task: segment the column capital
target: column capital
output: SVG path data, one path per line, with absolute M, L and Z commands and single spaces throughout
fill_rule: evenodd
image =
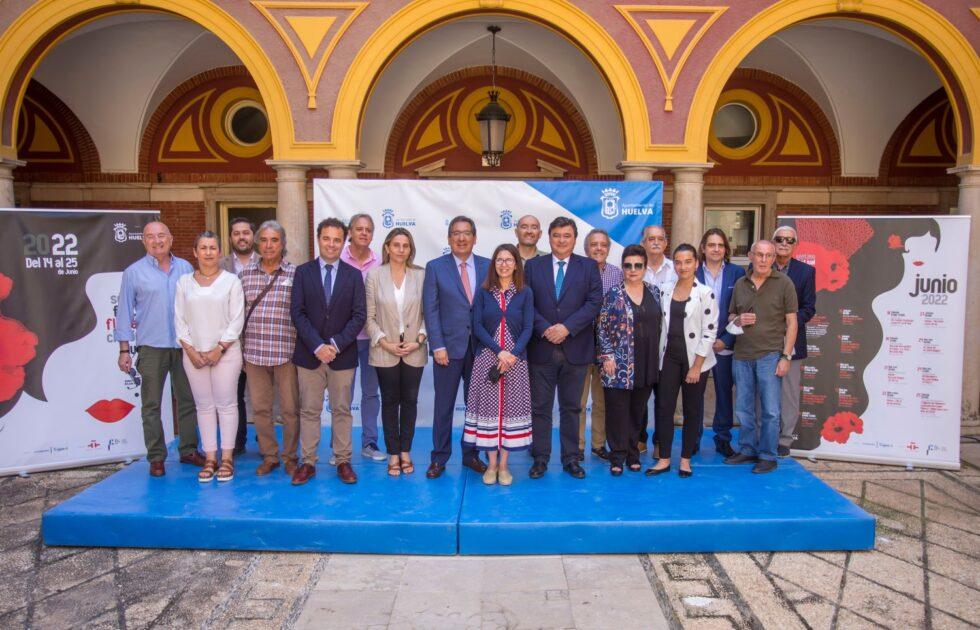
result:
M 980 166 L 974 165 L 964 165 L 947 169 L 947 174 L 957 175 L 960 179 L 960 186 L 968 185 L 969 186 L 980 185 Z
M 675 182 L 703 182 L 703 175 L 714 166 L 714 163 L 677 163 L 675 164 L 663 165 L 664 168 L 669 168 L 672 172 Z
M 27 162 L 22 160 L 18 160 L 9 158 L 0 158 L 0 168 L 5 168 L 11 170 L 15 168 L 25 166 Z
M 650 181 L 653 175 L 657 170 L 657 165 L 649 162 L 628 161 L 624 161 L 617 164 L 617 169 L 623 172 L 625 181 Z

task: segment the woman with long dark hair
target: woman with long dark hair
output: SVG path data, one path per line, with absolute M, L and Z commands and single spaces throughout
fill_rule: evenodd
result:
M 531 444 L 531 417 L 530 384 L 526 353 L 526 347 L 533 330 L 533 296 L 530 288 L 525 286 L 523 268 L 517 247 L 509 244 L 497 246 L 492 257 L 486 280 L 473 298 L 473 331 L 475 356 L 469 390 L 464 430 L 464 441 L 475 444 L 476 448 L 488 452 L 489 465 L 482 478 L 485 484 L 511 485 L 513 478 L 507 465 L 509 451 L 526 450 Z

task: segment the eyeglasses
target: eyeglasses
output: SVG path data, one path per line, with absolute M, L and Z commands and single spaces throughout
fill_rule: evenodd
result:
M 497 258 L 499 259 L 495 259 L 495 264 L 502 265 L 515 265 L 516 261 L 513 259 L 503 259 Z
M 637 270 L 637 271 L 645 269 L 645 263 L 623 263 L 622 266 L 623 270 L 629 271 L 630 270 Z
M 773 242 L 780 244 L 787 244 L 791 245 L 796 244 L 797 240 L 796 238 L 792 237 L 777 236 L 773 238 Z
M 450 236 L 455 238 L 458 237 L 469 237 L 473 236 L 473 232 L 469 230 L 462 230 L 458 231 L 454 231 L 450 233 Z

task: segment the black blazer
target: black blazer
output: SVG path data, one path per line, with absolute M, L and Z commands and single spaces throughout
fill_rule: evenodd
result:
M 603 297 L 601 278 L 597 263 L 590 258 L 571 254 L 564 278 L 561 295 L 556 298 L 552 255 L 543 255 L 528 260 L 525 265 L 526 284 L 533 291 L 534 305 L 534 333 L 528 347 L 528 360 L 532 363 L 549 363 L 555 346 L 542 336 L 544 331 L 553 324 L 562 323 L 569 331 L 569 335 L 561 345 L 566 358 L 572 364 L 591 364 L 595 362 L 595 348 L 594 321 L 599 312 Z
M 339 261 L 337 275 L 333 282 L 329 309 L 325 302 L 319 257 L 297 267 L 292 290 L 290 312 L 297 334 L 293 363 L 307 369 L 315 369 L 322 364 L 313 352 L 322 344 L 334 341 L 340 352 L 328 366 L 332 369 L 339 370 L 356 368 L 358 361 L 356 339 L 366 320 L 366 304 L 364 284 L 360 271 L 343 261 Z

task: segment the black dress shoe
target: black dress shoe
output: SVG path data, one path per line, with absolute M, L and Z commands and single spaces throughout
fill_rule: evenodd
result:
M 716 452 L 723 457 L 727 458 L 735 455 L 735 451 L 732 448 L 729 442 L 722 442 L 720 443 L 716 443 Z
M 593 448 L 591 451 L 593 455 L 603 460 L 609 460 L 610 454 L 608 450 L 604 446 L 599 448 Z
M 648 468 L 645 472 L 645 476 L 655 476 L 663 474 L 668 472 L 671 470 L 671 466 L 669 464 L 667 467 L 658 469 L 659 468 L 652 467 Z
M 585 456 L 584 451 L 579 451 L 578 455 L 577 457 L 579 462 L 583 462 L 585 460 Z
M 533 479 L 537 479 L 542 477 L 545 473 L 547 469 L 547 464 L 543 462 L 535 461 L 531 467 L 529 473 L 529 477 Z
M 678 472 L 679 477 L 684 478 L 688 478 L 692 476 L 693 474 L 693 470 L 689 470 L 679 469 Z
M 755 456 L 739 453 L 728 457 L 724 461 L 725 464 L 736 465 L 750 463 L 754 463 L 758 461 L 758 458 Z
M 770 460 L 759 460 L 752 469 L 752 473 L 759 474 L 763 474 L 773 472 L 777 467 L 777 462 Z
M 563 466 L 563 470 L 567 473 L 574 478 L 579 479 L 583 479 L 586 475 L 585 470 L 575 461 L 573 461 L 568 463 Z
M 436 462 L 432 462 L 429 466 L 426 473 L 426 477 L 429 479 L 435 479 L 441 476 L 445 470 L 445 466 Z
M 487 465 L 479 457 L 475 457 L 463 462 L 464 466 L 482 475 L 487 469 Z
M 790 456 L 790 447 L 781 445 L 779 445 L 777 451 L 778 457 L 783 458 Z

